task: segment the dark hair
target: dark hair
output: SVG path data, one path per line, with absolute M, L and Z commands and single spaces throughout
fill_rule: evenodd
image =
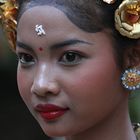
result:
M 36 6 L 40 6 L 47 5 L 55 7 L 62 11 L 73 23 L 81 29 L 87 32 L 93 33 L 101 31 L 106 29 L 110 29 L 111 31 L 111 36 L 113 40 L 113 45 L 115 49 L 115 55 L 117 55 L 117 61 L 120 67 L 122 68 L 123 66 L 123 56 L 126 49 L 133 46 L 137 44 L 138 40 L 130 39 L 119 34 L 117 30 L 116 32 L 114 20 L 114 15 L 115 11 L 120 4 L 121 4 L 122 0 L 118 0 L 113 4 L 108 4 L 104 2 L 102 1 L 104 0 L 18 0 L 19 4 L 19 9 L 18 20 L 24 12 L 25 11 L 30 8 Z

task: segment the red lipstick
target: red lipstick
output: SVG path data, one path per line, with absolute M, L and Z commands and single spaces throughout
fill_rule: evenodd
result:
M 38 113 L 39 112 L 42 118 L 48 121 L 57 119 L 58 118 L 62 116 L 63 115 L 65 114 L 68 109 L 69 108 L 64 108 L 56 105 L 50 104 L 40 104 L 36 106 L 35 109 Z

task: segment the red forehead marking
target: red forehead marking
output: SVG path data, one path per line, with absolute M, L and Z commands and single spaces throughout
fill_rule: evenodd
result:
M 40 46 L 39 51 L 43 51 L 43 48 L 41 47 Z

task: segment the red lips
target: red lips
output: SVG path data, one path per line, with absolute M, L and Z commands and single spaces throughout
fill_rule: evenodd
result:
M 38 113 L 39 112 L 42 118 L 49 121 L 52 120 L 54 120 L 58 118 L 63 115 L 64 115 L 64 114 L 68 109 L 69 108 L 64 108 L 56 105 L 50 104 L 42 104 L 44 105 L 40 104 L 36 106 L 35 109 Z

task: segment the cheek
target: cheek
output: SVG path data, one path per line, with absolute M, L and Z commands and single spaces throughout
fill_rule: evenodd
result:
M 121 97 L 118 93 L 120 92 L 120 85 L 119 74 L 120 74 L 117 67 L 116 68 L 115 62 L 105 62 L 100 65 L 98 64 L 100 63 L 96 63 L 93 61 L 94 62 L 90 62 L 85 65 L 76 72 L 71 73 L 68 79 L 67 84 L 67 92 L 69 97 L 72 101 L 78 107 L 87 109 L 92 107 L 93 109 L 94 110 L 101 109 L 104 107 L 105 110 L 110 108 L 110 106 L 116 105 L 119 101 Z
M 115 68 L 106 66 L 97 66 L 95 67 L 91 65 L 87 66 L 89 67 L 81 68 L 76 74 L 76 72 L 72 74 L 70 80 L 70 84 L 72 84 L 72 87 L 86 91 L 88 91 L 92 89 L 93 92 L 96 93 L 96 90 L 100 90 L 103 91 L 107 89 L 111 89 L 111 85 L 118 86 L 120 80 L 119 79 L 119 73 Z
M 28 101 L 30 97 L 30 92 L 31 78 L 28 74 L 28 77 L 25 72 L 24 72 L 19 68 L 18 67 L 17 74 L 17 82 L 20 95 L 26 104 L 27 104 Z

